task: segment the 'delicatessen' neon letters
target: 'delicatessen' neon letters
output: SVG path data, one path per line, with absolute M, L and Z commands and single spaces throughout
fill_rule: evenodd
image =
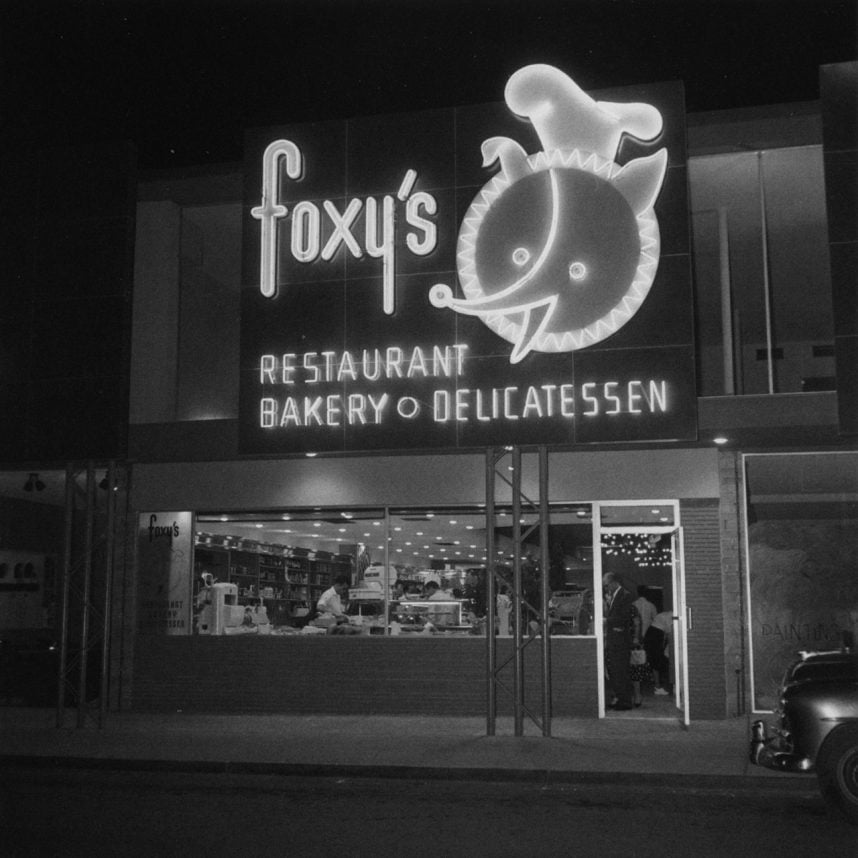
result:
M 428 218 L 437 213 L 437 201 L 430 193 L 414 190 L 418 173 L 408 168 L 395 196 L 388 194 L 379 201 L 374 197 L 352 198 L 341 213 L 330 200 L 323 200 L 321 208 L 313 201 L 299 201 L 294 207 L 291 217 L 290 249 L 294 260 L 303 263 L 312 263 L 318 260 L 331 261 L 343 247 L 357 259 L 365 255 L 383 260 L 383 311 L 391 316 L 395 309 L 395 210 L 397 203 L 404 204 L 405 221 L 411 229 L 406 234 L 405 243 L 408 250 L 416 256 L 429 255 L 437 245 L 436 224 Z M 275 297 L 277 290 L 277 265 L 280 233 L 279 221 L 288 217 L 289 210 L 280 199 L 281 171 L 289 178 L 298 181 L 303 177 L 303 156 L 298 146 L 290 140 L 278 140 L 268 145 L 263 156 L 263 184 L 261 204 L 251 210 L 251 215 L 261 221 L 260 290 L 265 297 Z M 354 231 L 355 223 L 363 210 L 365 214 L 363 246 Z M 322 221 L 324 217 L 334 229 L 322 244 Z
M 331 351 L 260 355 L 258 382 L 264 391 L 273 393 L 282 386 L 286 396 L 265 395 L 260 398 L 259 425 L 262 429 L 380 425 L 395 420 L 412 421 L 428 410 L 433 423 L 486 423 L 548 418 L 574 420 L 576 392 L 582 405 L 580 416 L 585 418 L 664 413 L 668 408 L 670 382 L 664 379 L 594 382 L 585 382 L 578 387 L 570 383 L 478 388 L 464 386 L 467 347 L 462 345 L 428 347 L 373 349 L 356 353 Z M 392 395 L 385 389 L 366 392 L 366 388 L 399 379 L 434 379 L 454 381 L 449 387 L 438 386 L 428 396 Z M 362 383 L 360 392 L 342 393 L 343 383 Z M 331 384 L 328 393 L 319 388 Z M 293 395 L 296 387 L 305 395 Z

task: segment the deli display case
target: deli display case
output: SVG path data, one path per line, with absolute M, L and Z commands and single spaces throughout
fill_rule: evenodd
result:
M 421 600 L 402 600 L 397 603 L 392 603 L 391 612 L 391 620 L 399 623 L 403 631 L 422 630 L 429 624 L 437 630 L 466 630 L 471 627 L 463 625 L 462 618 L 462 600 Z

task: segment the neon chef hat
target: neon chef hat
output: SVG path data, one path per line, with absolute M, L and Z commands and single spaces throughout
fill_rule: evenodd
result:
M 614 161 L 621 138 L 624 133 L 645 141 L 654 139 L 662 130 L 663 122 L 660 112 L 650 104 L 637 103 L 598 102 L 591 98 L 566 74 L 551 66 L 536 64 L 524 67 L 511 76 L 505 89 L 505 99 L 510 109 L 516 114 L 529 119 L 536 131 L 545 150 L 560 149 L 577 149 L 593 153 L 609 161 Z

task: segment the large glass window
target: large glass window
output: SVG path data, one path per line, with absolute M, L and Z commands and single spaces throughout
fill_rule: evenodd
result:
M 56 706 L 63 632 L 65 628 L 64 705 L 72 706 L 97 701 L 102 693 L 102 653 L 106 618 L 111 612 L 106 602 L 111 565 L 108 555 L 108 501 L 118 496 L 109 492 L 106 470 L 75 472 L 68 487 L 66 470 L 8 471 L 0 474 L 0 706 Z M 68 575 L 65 614 L 63 608 L 64 569 L 67 565 Z
M 776 694 L 786 668 L 800 650 L 827 650 L 840 648 L 846 636 L 858 634 L 858 452 L 754 455 L 746 457 L 748 571 L 754 710 L 772 710 L 777 704 Z
M 328 632 L 335 626 L 341 633 L 483 635 L 486 629 L 486 569 L 496 571 L 497 633 L 511 635 L 516 542 L 511 509 L 497 507 L 493 537 L 495 557 L 487 557 L 486 514 L 482 507 L 443 507 L 412 509 L 337 509 L 234 513 L 209 512 L 196 515 L 194 557 L 193 629 L 195 634 L 310 634 Z M 551 508 L 548 534 L 550 627 L 552 635 L 594 635 L 592 505 L 581 504 Z M 523 623 L 535 621 L 541 607 L 542 556 L 537 515 L 522 513 L 520 550 Z M 346 586 L 339 596 L 346 619 L 319 616 L 318 601 L 342 576 Z
M 699 380 L 699 393 L 704 396 L 812 391 L 834 388 L 833 326 L 822 149 L 819 145 L 703 156 L 689 159 L 689 179 L 692 213 Z

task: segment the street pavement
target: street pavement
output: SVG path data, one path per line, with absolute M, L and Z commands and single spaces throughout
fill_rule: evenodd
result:
M 496 718 L 494 735 L 489 735 L 486 718 L 352 715 L 220 715 L 181 713 L 108 713 L 101 726 L 88 715 L 78 727 L 77 710 L 66 710 L 60 727 L 54 709 L 0 708 L 0 762 L 5 766 L 64 766 L 94 768 L 282 774 L 565 781 L 628 774 L 698 782 L 701 778 L 801 780 L 809 786 L 816 779 L 761 769 L 748 763 L 749 717 L 693 722 L 687 728 L 674 718 L 646 718 L 635 712 L 613 714 L 604 719 L 553 718 L 548 738 L 527 718 L 522 736 L 516 736 L 512 718 Z

